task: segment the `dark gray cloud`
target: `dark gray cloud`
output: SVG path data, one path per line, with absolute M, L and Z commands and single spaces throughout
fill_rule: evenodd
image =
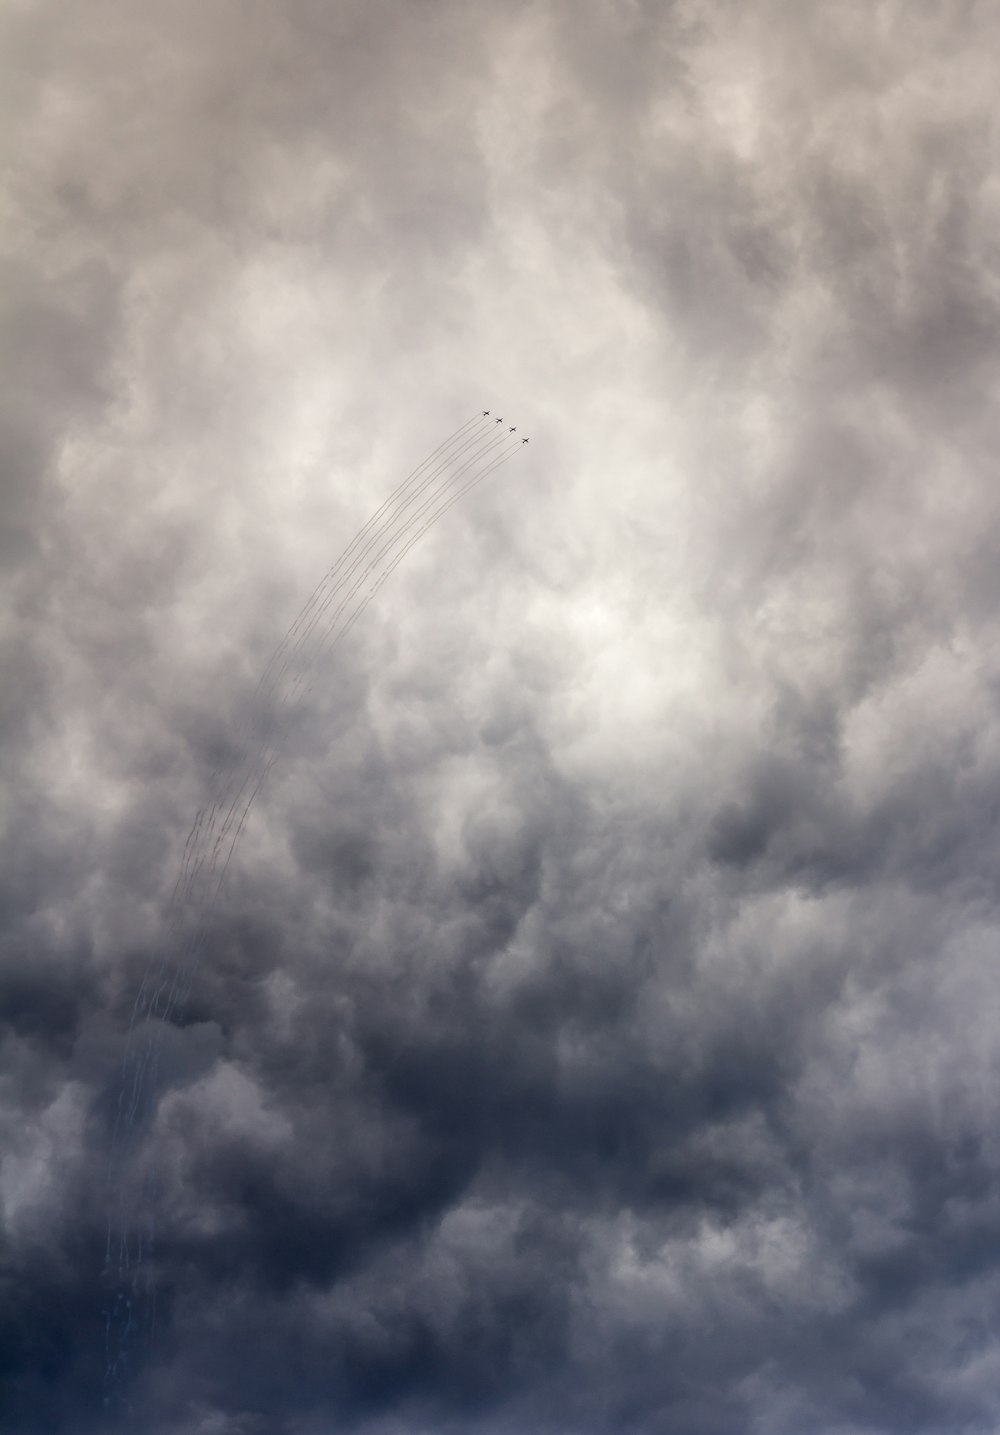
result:
M 331 1428 L 411 1435 L 432 1431 L 988 1432 L 998 1420 L 997 841 L 997 331 L 996 19 L 987 5 L 515 3 L 496 13 L 448 3 L 178 5 L 159 15 L 104 0 L 84 12 L 26 2 L 3 17 L 8 155 L 2 255 L 7 382 L 0 406 L 4 860 L 0 867 L 0 1378 L 5 1430 L 64 1435 L 316 1435 Z M 441 521 L 312 676 L 216 904 L 170 917 L 167 907 L 194 812 L 244 760 L 258 674 L 316 580 L 396 481 L 481 404 L 511 415 L 532 447 Z M 104 1266 L 108 1224 L 144 1241 L 132 1335 L 103 1315 L 119 1288 Z M 192 980 L 166 1022 L 129 1025 L 143 981 L 161 965 Z M 107 1181 L 124 1068 L 149 1041 L 154 1060 Z M 106 1351 L 125 1347 L 130 1368 L 109 1382 Z

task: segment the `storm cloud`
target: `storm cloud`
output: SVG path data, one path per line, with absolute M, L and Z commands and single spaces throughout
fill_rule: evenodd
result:
M 997 168 L 1000 19 L 989 4 L 513 0 L 500 6 L 385 0 L 60 5 L 22 0 L 3 14 L 4 207 L 0 507 L 4 854 L 0 869 L 0 1424 L 14 1435 L 321 1435 L 322 1431 L 768 1434 L 993 1431 L 1000 1419 L 1000 1000 L 995 975 L 1000 925 L 1000 507 L 994 469 L 1000 438 L 1000 179 Z M 323 573 L 406 472 L 485 407 L 532 441 L 425 535 L 289 706 L 281 746 L 215 904 L 179 919 L 168 907 L 196 811 L 238 765 L 264 666 Z M 142 1315 L 121 1369 L 109 1376 L 107 1234 L 119 1194 L 145 1183 Z M 188 960 L 191 990 L 147 1035 L 156 1054 L 129 1140 L 106 1173 L 143 976 Z

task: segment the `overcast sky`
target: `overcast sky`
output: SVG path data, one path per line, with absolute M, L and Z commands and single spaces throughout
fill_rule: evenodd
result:
M 994 1432 L 1000 1424 L 1000 486 L 999 10 L 974 0 L 282 0 L 9 0 L 0 22 L 3 162 L 0 528 L 4 851 L 0 863 L 0 1425 L 14 1435 L 861 1435 Z M 166 911 L 194 814 L 232 770 L 267 658 L 330 563 L 408 470 L 483 407 L 532 440 L 425 535 L 303 689 L 218 901 L 198 918 L 204 946 L 187 995 L 160 1024 L 142 1113 L 124 1146 L 112 1133 L 142 975 L 176 967 L 192 932 Z M 141 1330 L 110 1332 L 123 1368 L 108 1378 L 105 1311 L 121 1291 L 103 1268 L 108 1221 L 147 1176 Z

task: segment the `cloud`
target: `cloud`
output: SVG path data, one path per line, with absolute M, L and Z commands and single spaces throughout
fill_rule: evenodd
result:
M 9 383 L 0 407 L 6 673 L 0 718 L 7 774 L 0 995 L 3 1402 L 13 1432 L 286 1432 L 557 1431 L 987 1431 L 996 1425 L 996 801 L 995 217 L 997 190 L 989 136 L 998 36 L 985 6 L 525 4 L 476 15 L 460 4 L 178 6 L 157 16 L 104 0 L 85 18 L 25 3 L 3 19 L 12 78 L 4 99 L 14 140 L 3 257 Z M 219 899 L 206 913 L 167 913 L 193 815 L 242 760 L 258 675 L 314 583 L 401 476 L 479 407 L 498 409 L 533 442 L 417 546 L 302 696 Z M 144 1239 L 127 1366 L 108 1380 L 105 1312 L 120 1290 L 104 1266 L 109 1227 Z M 167 1023 L 133 1017 L 145 974 L 192 977 Z M 134 1122 L 107 1172 L 126 1059 L 150 1051 Z

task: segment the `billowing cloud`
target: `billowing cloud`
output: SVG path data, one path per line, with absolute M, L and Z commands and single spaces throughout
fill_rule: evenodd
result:
M 0 990 L 0 1399 L 14 1434 L 315 1435 L 327 1430 L 747 1433 L 994 1430 L 998 1415 L 998 1030 L 993 978 L 999 839 L 997 384 L 997 20 L 987 5 L 532 3 L 177 4 L 157 12 L 103 0 L 83 10 L 23 2 L 4 15 L 8 157 L 2 263 L 8 383 L 0 400 L 4 805 Z M 180 915 L 168 906 L 194 815 L 245 759 L 259 674 L 316 582 L 401 476 L 486 406 L 531 437 L 530 446 L 440 519 L 289 703 L 283 742 L 216 903 Z M 142 1021 L 143 977 L 183 969 L 191 981 L 165 1022 Z M 108 1231 L 133 1242 L 133 1330 L 119 1309 Z M 150 1051 L 124 1142 L 122 1064 Z

